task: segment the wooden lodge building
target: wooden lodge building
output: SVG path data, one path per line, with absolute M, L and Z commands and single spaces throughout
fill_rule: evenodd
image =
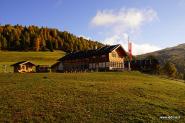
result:
M 111 46 L 105 46 L 101 48 L 93 50 L 81 51 L 68 54 L 60 59 L 59 58 L 59 62 L 58 62 L 51 67 L 55 69 L 55 71 L 65 72 L 80 71 L 123 71 L 124 69 L 124 61 L 127 54 L 123 47 L 120 45 L 113 45 Z
M 36 65 L 28 61 L 20 61 L 22 62 L 17 62 L 17 63 L 10 65 L 14 67 L 14 72 L 19 73 L 29 73 L 34 72 L 35 67 Z

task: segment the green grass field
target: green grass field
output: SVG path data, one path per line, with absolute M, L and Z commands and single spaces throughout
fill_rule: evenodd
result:
M 13 68 L 9 66 L 12 64 L 20 61 L 28 61 L 26 60 L 33 62 L 33 63 L 38 65 L 42 64 L 47 65 L 51 65 L 55 63 L 57 59 L 61 58 L 65 53 L 61 51 L 49 52 L 14 52 L 16 51 L 9 52 L 11 51 L 4 52 L 0 51 L 0 72 L 4 72 L 3 67 L 3 65 L 7 65 L 7 71 L 9 72 L 13 72 Z
M 1 73 L 0 76 L 0 122 L 32 122 L 36 123 L 47 122 L 49 123 L 54 122 L 79 122 L 98 123 L 121 122 L 125 123 L 130 122 L 136 123 L 149 122 L 155 123 L 160 122 L 176 122 L 185 123 L 185 83 L 142 74 L 137 72 L 109 72 L 105 73 L 100 73 L 44 73 L 40 74 L 36 73 L 29 74 Z M 166 120 L 161 120 L 159 116 L 180 116 L 180 119 Z

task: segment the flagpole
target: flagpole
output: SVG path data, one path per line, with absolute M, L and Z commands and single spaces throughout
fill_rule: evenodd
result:
M 129 55 L 128 58 L 128 70 L 130 71 L 131 70 L 130 65 L 130 57 Z M 128 52 L 130 56 L 130 51 L 129 42 L 129 35 L 128 38 Z

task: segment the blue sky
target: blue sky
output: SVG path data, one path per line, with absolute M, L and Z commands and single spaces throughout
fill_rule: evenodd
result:
M 153 51 L 167 47 L 173 46 L 177 45 L 181 43 L 185 43 L 185 0 L 1 0 L 0 15 L 0 24 L 13 24 L 30 25 L 45 26 L 58 29 L 62 31 L 66 30 L 78 36 L 82 36 L 108 44 L 115 44 L 119 43 L 123 45 L 126 49 L 127 44 L 127 40 L 128 34 L 133 44 L 133 50 L 134 54 L 139 54 Z

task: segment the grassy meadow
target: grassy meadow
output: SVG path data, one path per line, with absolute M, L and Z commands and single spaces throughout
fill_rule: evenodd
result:
M 57 59 L 61 58 L 65 53 L 61 51 L 47 52 L 19 52 L 11 51 L 13 52 L 9 51 L 5 52 L 6 51 L 0 51 L 0 73 L 3 72 L 3 65 L 7 65 L 7 70 L 8 72 L 12 72 L 13 70 L 13 68 L 9 66 L 12 64 L 20 61 L 29 61 L 33 62 L 33 63 L 38 65 L 39 64 L 43 65 L 41 64 L 47 65 L 51 65 L 55 63 Z
M 26 74 L 4 73 L 0 73 L 0 122 L 32 122 L 37 123 L 46 122 L 50 123 L 63 122 L 77 122 L 100 123 L 121 122 L 125 123 L 129 122 L 133 123 L 152 122 L 150 123 L 165 122 L 172 122 L 185 123 L 185 83 L 142 74 L 138 72 L 108 72 L 106 73 L 102 72 L 100 73 L 36 73 Z M 166 120 L 160 119 L 160 116 L 180 116 L 180 119 Z

